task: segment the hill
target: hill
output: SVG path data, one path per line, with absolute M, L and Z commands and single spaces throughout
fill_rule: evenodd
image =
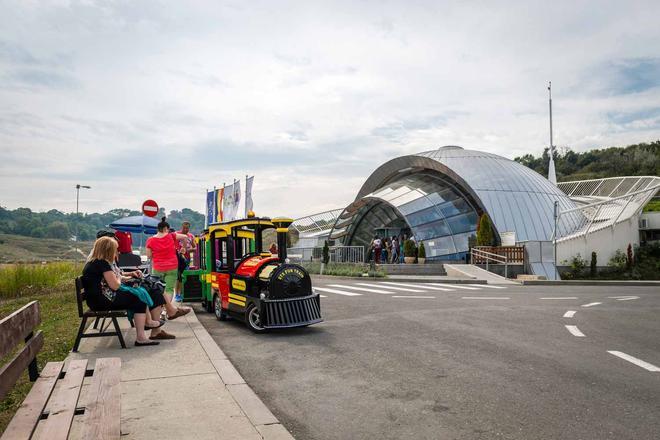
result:
M 630 145 L 626 147 L 612 147 L 601 149 L 596 149 L 585 152 L 577 153 L 566 147 L 557 150 L 554 156 L 557 181 L 570 181 L 622 176 L 660 175 L 660 141 Z M 547 177 L 548 171 L 549 151 L 547 147 L 539 158 L 529 154 L 513 159 Z
M 27 262 L 37 262 L 59 260 L 77 260 L 82 261 L 90 251 L 92 246 L 92 242 L 80 242 L 77 245 L 81 252 L 76 251 L 76 243 L 71 241 L 55 239 L 39 238 L 30 237 L 8 234 L 0 234 L 0 263 Z

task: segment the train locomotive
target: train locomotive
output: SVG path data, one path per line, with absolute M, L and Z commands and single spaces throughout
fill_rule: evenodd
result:
M 252 214 L 249 218 L 228 222 L 211 224 L 196 240 L 198 248 L 191 268 L 183 273 L 184 301 L 201 301 L 204 308 L 222 321 L 231 318 L 242 320 L 252 331 L 260 333 L 271 329 L 301 327 L 321 322 L 320 296 L 313 292 L 309 273 L 302 266 L 289 263 L 286 254 L 288 229 L 293 220 L 286 218 L 257 218 Z M 277 236 L 278 255 L 264 251 L 263 232 L 274 228 Z

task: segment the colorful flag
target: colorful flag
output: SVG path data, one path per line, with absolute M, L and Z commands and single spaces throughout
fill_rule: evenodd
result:
M 215 219 L 216 217 L 218 223 L 223 221 L 223 204 L 224 192 L 224 188 L 221 188 L 216 190 L 216 214 Z
M 207 191 L 207 209 L 206 224 L 207 226 L 214 222 L 216 207 L 216 203 L 215 191 Z
M 253 210 L 252 188 L 254 176 L 248 178 L 246 178 L 245 211 L 245 216 L 247 219 L 248 213 L 248 212 Z
M 240 191 L 240 181 L 233 181 L 235 182 L 231 185 L 224 187 L 223 208 L 223 215 L 225 221 L 231 221 L 236 219 L 241 196 Z

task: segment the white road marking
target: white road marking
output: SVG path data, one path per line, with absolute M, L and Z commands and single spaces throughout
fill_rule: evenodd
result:
M 573 318 L 576 312 L 577 311 L 568 311 L 562 316 L 565 318 Z
M 469 284 L 469 286 L 476 287 L 478 288 L 481 287 L 495 289 L 506 289 L 506 287 L 493 285 L 483 284 Z
M 395 295 L 391 297 L 394 298 L 404 298 L 423 299 L 435 299 L 435 297 L 433 296 L 399 296 Z
M 493 300 L 508 300 L 511 298 L 509 297 L 462 297 L 462 299 L 474 299 Z
M 363 295 L 359 293 L 349 292 L 333 289 L 315 287 L 314 290 L 317 290 L 322 292 L 340 294 L 338 295 L 353 296 L 359 296 Z
M 361 287 L 351 286 L 353 285 L 330 284 L 332 285 L 328 285 L 329 287 L 333 287 L 349 289 L 368 292 L 372 293 L 385 294 L 392 294 L 396 292 L 391 292 Z
M 447 288 L 451 288 L 469 290 L 480 290 L 479 288 L 460 284 L 450 284 L 436 283 L 432 283 L 432 285 L 445 287 Z
M 615 297 L 607 297 L 610 299 L 617 299 L 618 301 L 622 301 L 635 300 L 640 298 L 637 296 L 617 296 Z
M 601 302 L 592 302 L 594 303 L 590 303 L 582 305 L 581 307 L 590 307 L 602 304 Z
M 660 368 L 654 365 L 619 351 L 609 351 L 607 352 L 618 357 L 634 364 L 649 371 L 654 372 L 660 372 Z
M 578 299 L 578 297 L 542 297 L 539 299 L 544 300 L 559 300 Z
M 388 289 L 416 293 L 423 292 L 423 290 L 412 289 L 408 288 L 398 287 L 383 285 L 381 285 L 385 283 L 374 284 L 366 283 L 355 283 L 358 285 L 362 286 L 379 288 L 384 289 Z
M 454 289 L 445 288 L 441 287 L 431 286 L 423 284 L 413 284 L 393 282 L 381 282 L 381 284 L 396 285 L 400 286 L 417 288 L 429 290 L 446 291 L 453 291 Z
M 565 325 L 566 329 L 574 336 L 579 337 L 586 337 L 578 328 L 577 326 L 573 325 Z
M 327 298 L 327 296 L 325 295 L 318 295 L 322 298 Z

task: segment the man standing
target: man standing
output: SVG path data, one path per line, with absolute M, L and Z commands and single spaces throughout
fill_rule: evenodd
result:
M 177 282 L 175 288 L 175 296 L 174 301 L 179 302 L 183 301 L 181 293 L 182 289 L 182 274 L 184 270 L 186 270 L 190 263 L 191 259 L 191 252 L 196 251 L 196 244 L 194 239 L 194 235 L 190 233 L 190 222 L 184 220 L 180 231 L 175 231 L 179 234 L 185 235 L 189 238 L 176 242 L 178 261 L 178 271 Z

